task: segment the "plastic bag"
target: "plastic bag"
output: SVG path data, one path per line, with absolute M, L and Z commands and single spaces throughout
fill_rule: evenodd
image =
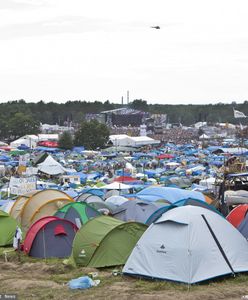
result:
M 93 280 L 89 277 L 88 276 L 84 276 L 82 277 L 78 277 L 80 278 L 70 280 L 68 284 L 71 290 L 72 289 L 87 289 L 92 287 L 93 286 L 97 286 L 100 282 L 100 280 Z

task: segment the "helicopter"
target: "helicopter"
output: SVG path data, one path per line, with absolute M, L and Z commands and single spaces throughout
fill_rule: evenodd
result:
M 160 26 L 151 26 L 151 28 L 158 29 L 160 29 Z

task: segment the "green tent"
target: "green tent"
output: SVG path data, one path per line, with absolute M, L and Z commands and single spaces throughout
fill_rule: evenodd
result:
M 116 205 L 111 203 L 111 202 L 91 202 L 87 204 L 92 207 L 98 211 L 103 212 L 107 210 L 112 214 L 116 209 L 117 207 Z
M 128 222 L 126 223 L 108 216 L 100 216 L 89 221 L 77 232 L 75 238 L 74 238 L 72 254 L 74 260 L 77 265 L 100 268 L 101 267 L 124 265 L 136 244 L 144 232 L 147 228 L 147 226 L 143 224 L 135 222 Z
M 11 245 L 13 244 L 13 240 L 15 233 L 17 225 L 17 224 L 16 220 L 11 217 L 10 215 L 5 212 L 0 210 L 0 246 L 4 246 Z
M 60 209 L 55 213 L 55 216 L 65 219 L 70 221 L 79 227 L 87 222 L 88 222 L 89 219 L 94 218 L 101 215 L 101 213 L 99 212 L 94 208 L 85 202 L 72 202 L 68 204 L 67 204 Z

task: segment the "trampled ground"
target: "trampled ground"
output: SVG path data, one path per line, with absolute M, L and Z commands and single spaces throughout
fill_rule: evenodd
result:
M 211 282 L 206 284 L 190 286 L 158 281 L 156 282 L 131 278 L 119 275 L 114 277 L 112 274 L 112 269 L 99 270 L 86 268 L 76 268 L 70 265 L 63 264 L 63 260 L 51 259 L 53 260 L 35 260 L 28 257 L 21 256 L 21 262 L 18 262 L 16 253 L 9 253 L 7 263 L 4 258 L 3 247 L 0 251 L 0 293 L 13 293 L 18 295 L 18 299 L 28 300 L 29 299 L 102 299 L 140 299 L 144 300 L 149 299 L 160 299 L 171 300 L 179 299 L 184 300 L 193 299 L 197 300 L 236 299 L 240 299 L 244 295 L 248 295 L 248 275 L 242 275 L 232 278 Z M 75 278 L 89 274 L 91 272 L 97 272 L 101 281 L 100 286 L 85 290 L 70 290 L 67 285 L 68 281 Z

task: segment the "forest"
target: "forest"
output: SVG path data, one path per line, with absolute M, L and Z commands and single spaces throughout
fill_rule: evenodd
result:
M 99 113 L 102 111 L 123 107 L 121 104 L 111 103 L 108 100 L 104 102 L 97 101 L 91 102 L 83 101 L 79 100 L 75 101 L 68 101 L 64 103 L 60 103 L 39 101 L 35 103 L 31 102 L 26 102 L 23 100 L 19 100 L 0 103 L 0 138 L 3 139 L 13 138 L 30 133 L 34 134 L 38 132 L 40 123 L 65 125 L 69 123 L 75 125 L 79 124 L 84 120 L 86 113 Z M 180 123 L 187 126 L 202 121 L 207 121 L 208 123 L 227 122 L 239 124 L 240 119 L 234 119 L 233 113 L 233 109 L 239 110 L 248 116 L 248 100 L 241 103 L 232 102 L 231 104 L 226 104 L 222 103 L 202 105 L 195 105 L 191 104 L 185 105 L 157 104 L 149 104 L 148 101 L 141 99 L 136 99 L 129 103 L 129 107 L 135 109 L 155 114 L 167 114 L 167 121 L 170 123 Z M 244 118 L 241 124 L 246 124 L 248 119 Z

